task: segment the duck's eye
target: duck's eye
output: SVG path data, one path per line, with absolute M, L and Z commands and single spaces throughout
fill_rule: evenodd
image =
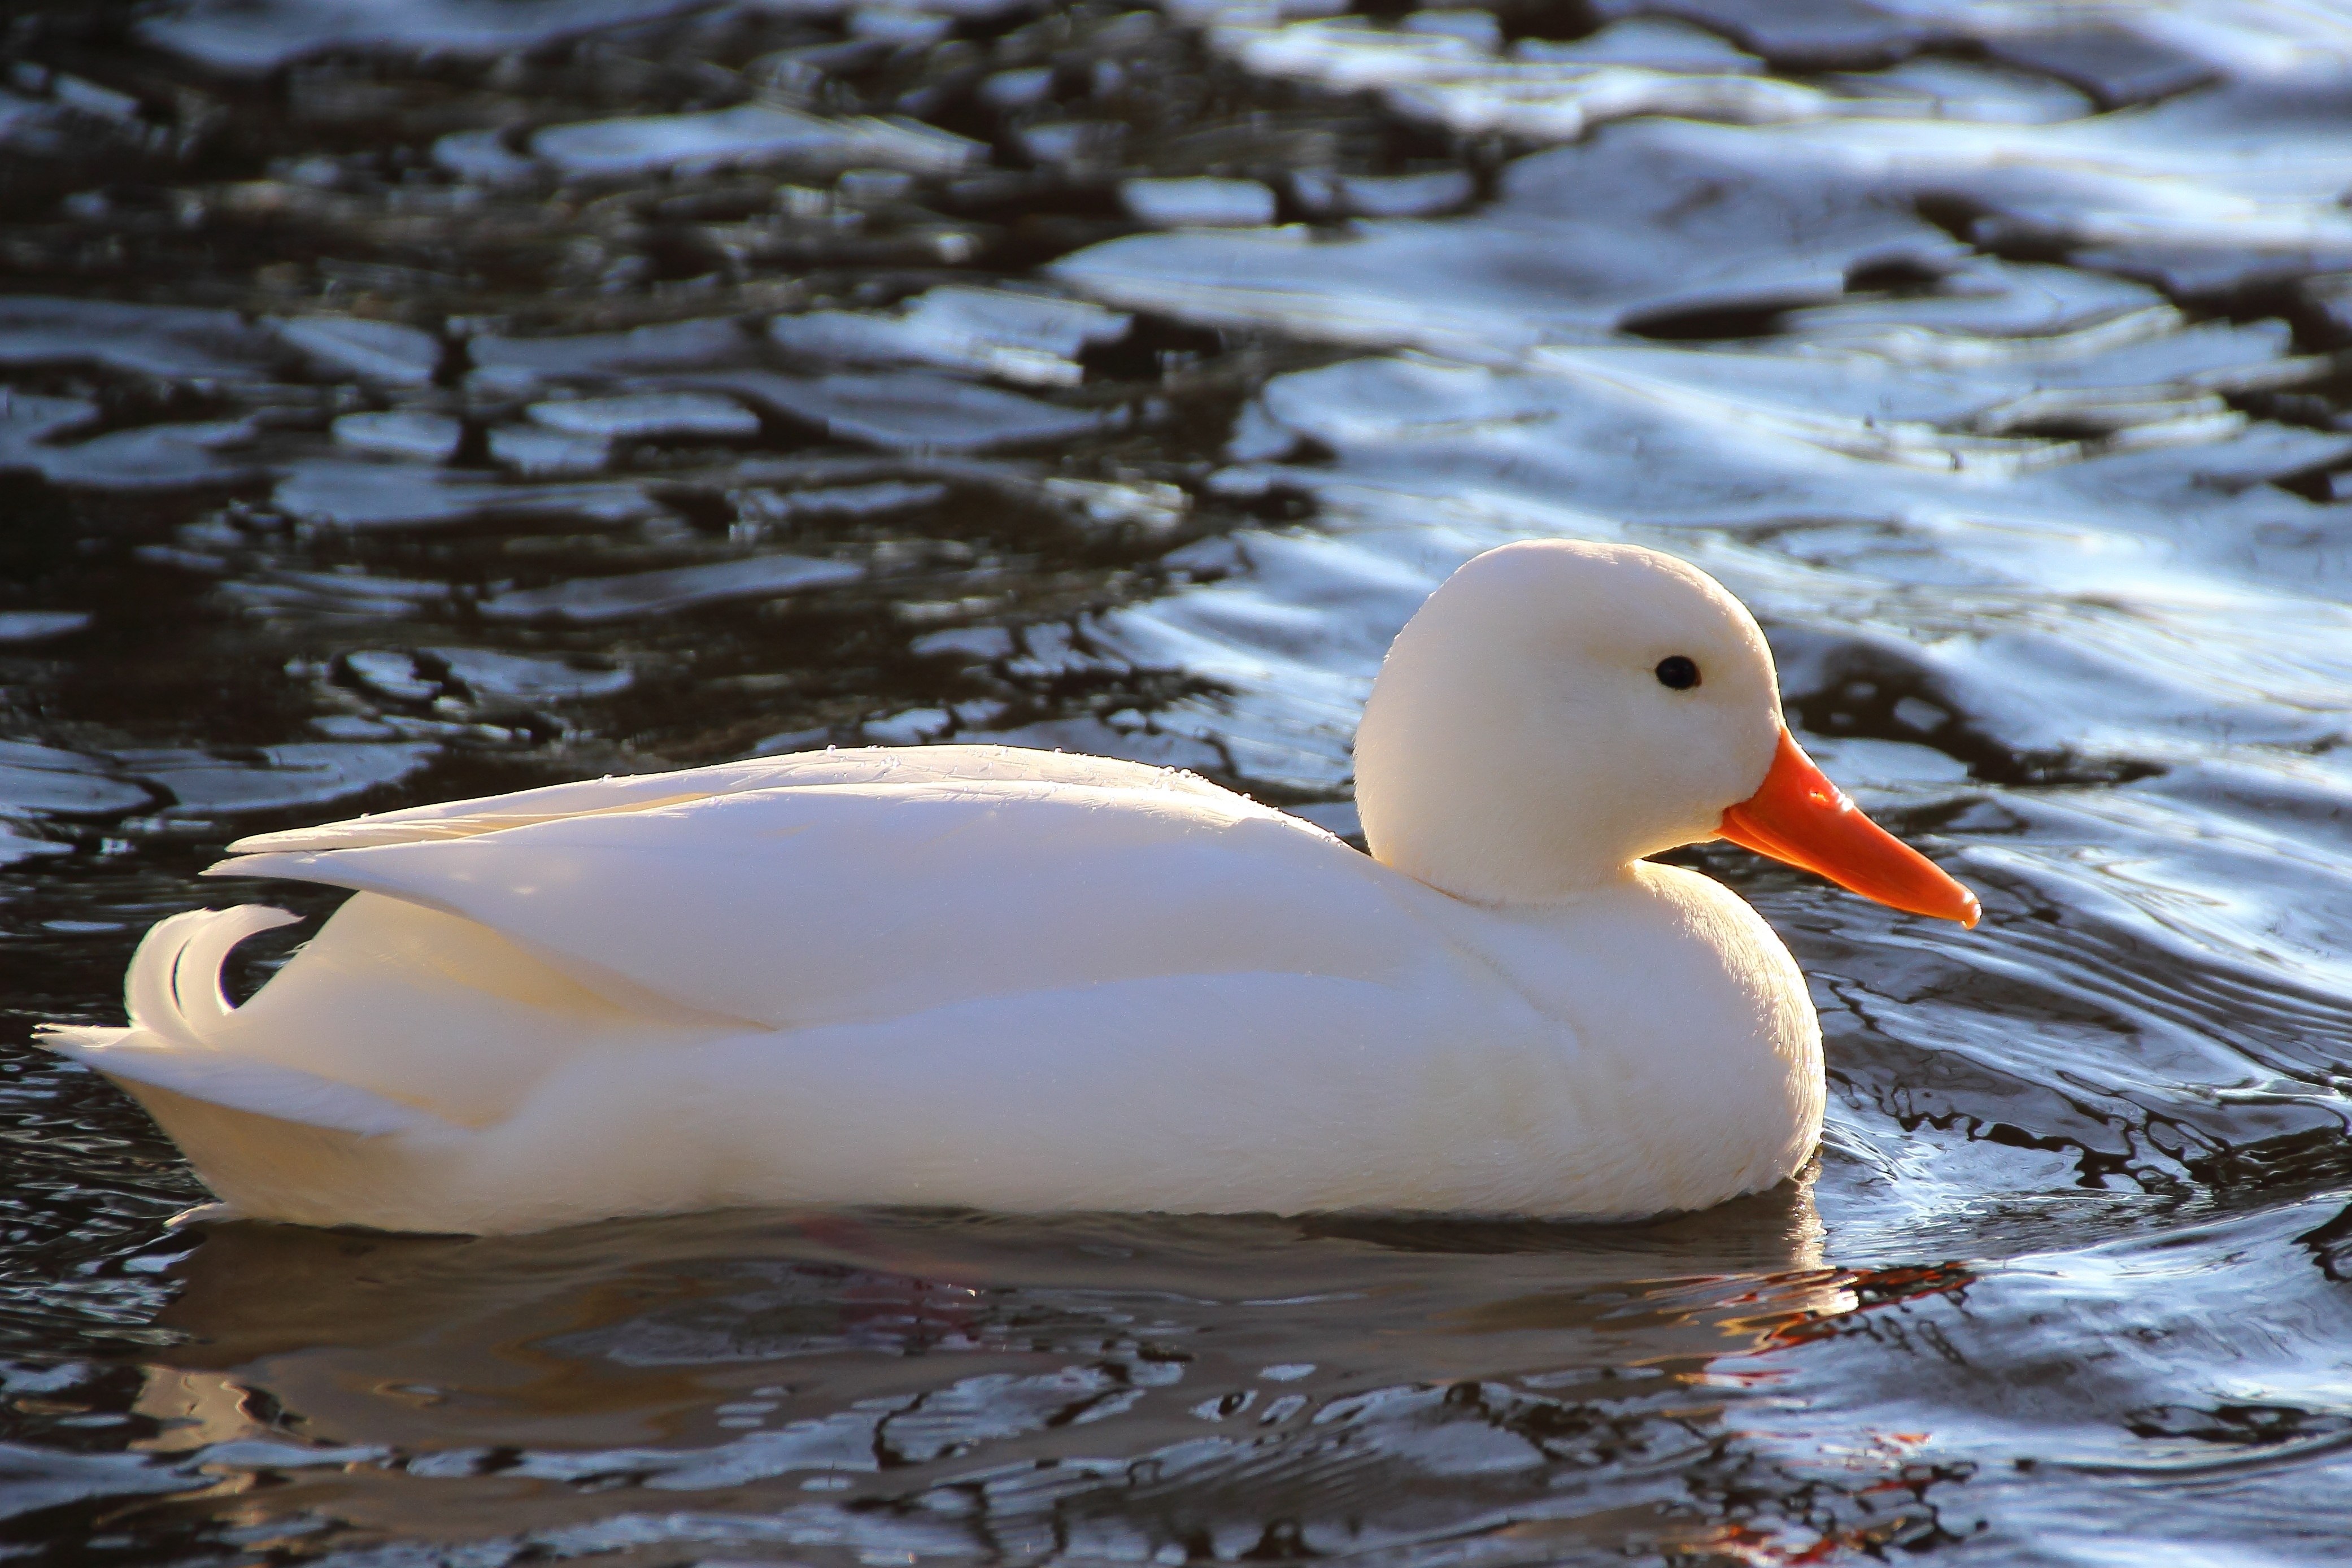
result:
M 1685 656 L 1676 655 L 1663 658 L 1655 668 L 1654 673 L 1660 683 L 1672 689 L 1680 690 L 1691 689 L 1700 683 L 1701 674 L 1696 662 Z

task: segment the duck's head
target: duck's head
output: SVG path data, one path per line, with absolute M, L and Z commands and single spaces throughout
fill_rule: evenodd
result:
M 1433 595 L 1393 642 L 1367 707 L 1356 743 L 1357 800 L 1371 852 L 1384 863 L 1459 897 L 1495 902 L 1542 902 L 1622 875 L 1634 859 L 1717 836 L 1807 869 L 1895 908 L 1976 923 L 1979 903 L 1967 889 L 1869 821 L 1808 759 L 1785 728 L 1771 654 L 1751 615 L 1707 574 L 1669 555 L 1633 546 L 1543 540 L 1504 546 L 1468 562 Z

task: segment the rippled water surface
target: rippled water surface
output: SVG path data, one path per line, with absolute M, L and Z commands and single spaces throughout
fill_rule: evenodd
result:
M 1337 0 L 187 0 L 144 5 L 21 0 L 0 24 L 0 705 L 2 1543 L 52 1563 L 627 1563 L 1353 1558 L 1394 1565 L 1608 1561 L 2306 1563 L 2352 1559 L 2352 820 L 2345 699 L 2352 671 L 2352 14 L 2288 0 L 2067 6 L 1945 0 L 1602 0 L 1419 12 Z M 193 875 L 239 834 L 467 793 L 823 745 L 985 737 L 1182 763 L 1349 832 L 1348 737 L 1381 647 L 1432 584 L 1479 548 L 1541 533 L 1640 540 L 1700 561 L 1759 611 L 1806 743 L 1870 808 L 1986 895 L 1978 932 L 1899 916 L 1724 847 L 1687 853 L 1759 905 L 1810 972 L 1829 1040 L 1831 1128 L 1804 1182 L 1706 1214 L 1633 1227 L 846 1213 L 720 1215 L 489 1241 L 167 1224 L 203 1194 L 145 1119 L 107 1085 L 21 1044 L 37 1020 L 118 1021 L 121 967 L 147 923 L 207 898 Z M 233 967 L 249 989 L 288 949 L 261 941 Z

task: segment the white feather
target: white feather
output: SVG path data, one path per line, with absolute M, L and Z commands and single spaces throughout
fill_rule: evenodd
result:
M 1696 837 L 1764 776 L 1780 721 L 1769 657 L 1745 612 L 1703 576 L 1642 551 L 1557 545 L 1502 551 L 1464 570 L 1400 641 L 1378 688 L 1360 756 L 1359 795 L 1379 858 L 1201 779 L 1122 762 L 990 747 L 838 752 L 557 786 L 246 839 L 212 875 L 304 879 L 357 892 L 247 1005 L 228 1008 L 216 975 L 234 943 L 291 917 L 264 907 L 172 916 L 142 942 L 126 983 L 129 1029 L 54 1029 L 44 1040 L 136 1092 L 237 1213 L 305 1221 L 487 1232 L 736 1202 L 824 1201 L 1189 1210 L 1432 1208 L 1619 1216 L 1705 1205 L 1781 1180 L 1816 1139 L 1823 1097 L 1817 1023 L 1788 952 L 1743 903 L 1710 880 L 1635 858 Z M 1663 650 L 1700 660 L 1705 687 L 1663 696 L 1648 670 Z

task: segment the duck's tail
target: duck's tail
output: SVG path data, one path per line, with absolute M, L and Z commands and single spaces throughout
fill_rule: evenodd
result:
M 125 983 L 129 1027 L 48 1025 L 37 1029 L 34 1043 L 89 1066 L 131 1091 L 193 1157 L 196 1152 L 182 1131 L 176 1109 L 191 1100 L 221 1110 L 247 1113 L 333 1132 L 368 1136 L 446 1128 L 447 1124 L 426 1110 L 308 1071 L 223 1049 L 218 1037 L 234 1012 L 220 986 L 220 968 L 232 949 L 251 935 L 297 921 L 300 917 L 280 909 L 249 904 L 224 910 L 198 910 L 169 917 L 150 929 L 133 956 Z

